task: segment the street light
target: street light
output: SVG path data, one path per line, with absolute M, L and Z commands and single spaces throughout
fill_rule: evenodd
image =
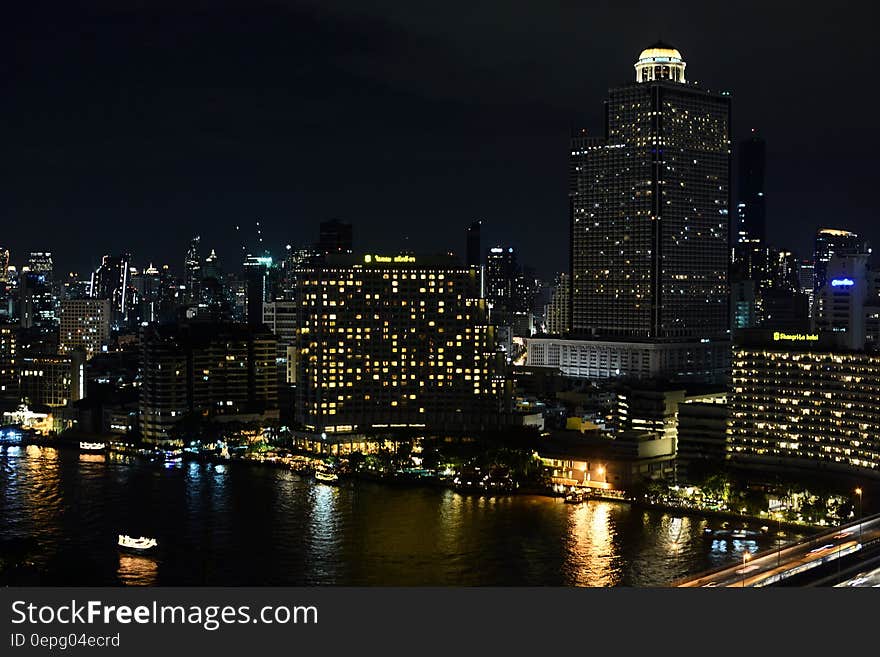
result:
M 854 492 L 858 496 L 859 502 L 859 543 L 861 546 L 862 540 L 862 489 L 859 487 L 857 487 Z
M 747 562 L 751 557 L 750 551 L 746 550 L 743 555 L 742 581 L 742 587 L 745 587 L 745 583 L 746 565 Z

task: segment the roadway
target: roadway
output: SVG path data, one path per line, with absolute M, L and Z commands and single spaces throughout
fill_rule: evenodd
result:
M 674 585 L 680 587 L 760 587 L 776 584 L 792 576 L 854 554 L 868 545 L 880 541 L 880 515 L 832 529 L 795 544 L 776 550 L 769 550 L 750 555 L 736 564 L 687 579 Z

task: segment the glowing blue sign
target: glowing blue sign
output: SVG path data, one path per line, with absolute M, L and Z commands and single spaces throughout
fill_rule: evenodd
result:
M 849 278 L 836 278 L 831 280 L 831 285 L 834 287 L 849 287 L 854 285 L 854 281 Z

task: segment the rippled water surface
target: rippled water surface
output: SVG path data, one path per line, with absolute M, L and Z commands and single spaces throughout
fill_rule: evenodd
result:
M 743 550 L 772 547 L 773 537 L 761 537 L 760 542 L 711 540 L 704 532 L 707 520 L 604 502 L 568 506 L 560 500 L 535 496 L 485 497 L 432 488 L 395 487 L 365 482 L 347 482 L 338 487 L 326 486 L 284 470 L 246 464 L 187 463 L 173 470 L 125 458 L 32 447 L 0 447 L 0 569 L 5 583 L 67 585 L 447 585 L 658 586 L 695 572 L 739 559 Z M 116 550 L 117 534 L 156 536 L 160 545 L 156 556 L 125 555 Z

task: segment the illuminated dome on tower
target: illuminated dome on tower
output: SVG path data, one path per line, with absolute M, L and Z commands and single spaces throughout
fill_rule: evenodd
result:
M 659 41 L 641 52 L 638 60 L 635 65 L 637 82 L 647 82 L 664 79 L 684 83 L 685 79 L 684 73 L 686 64 L 683 60 L 680 52 L 672 46 L 661 41 Z

